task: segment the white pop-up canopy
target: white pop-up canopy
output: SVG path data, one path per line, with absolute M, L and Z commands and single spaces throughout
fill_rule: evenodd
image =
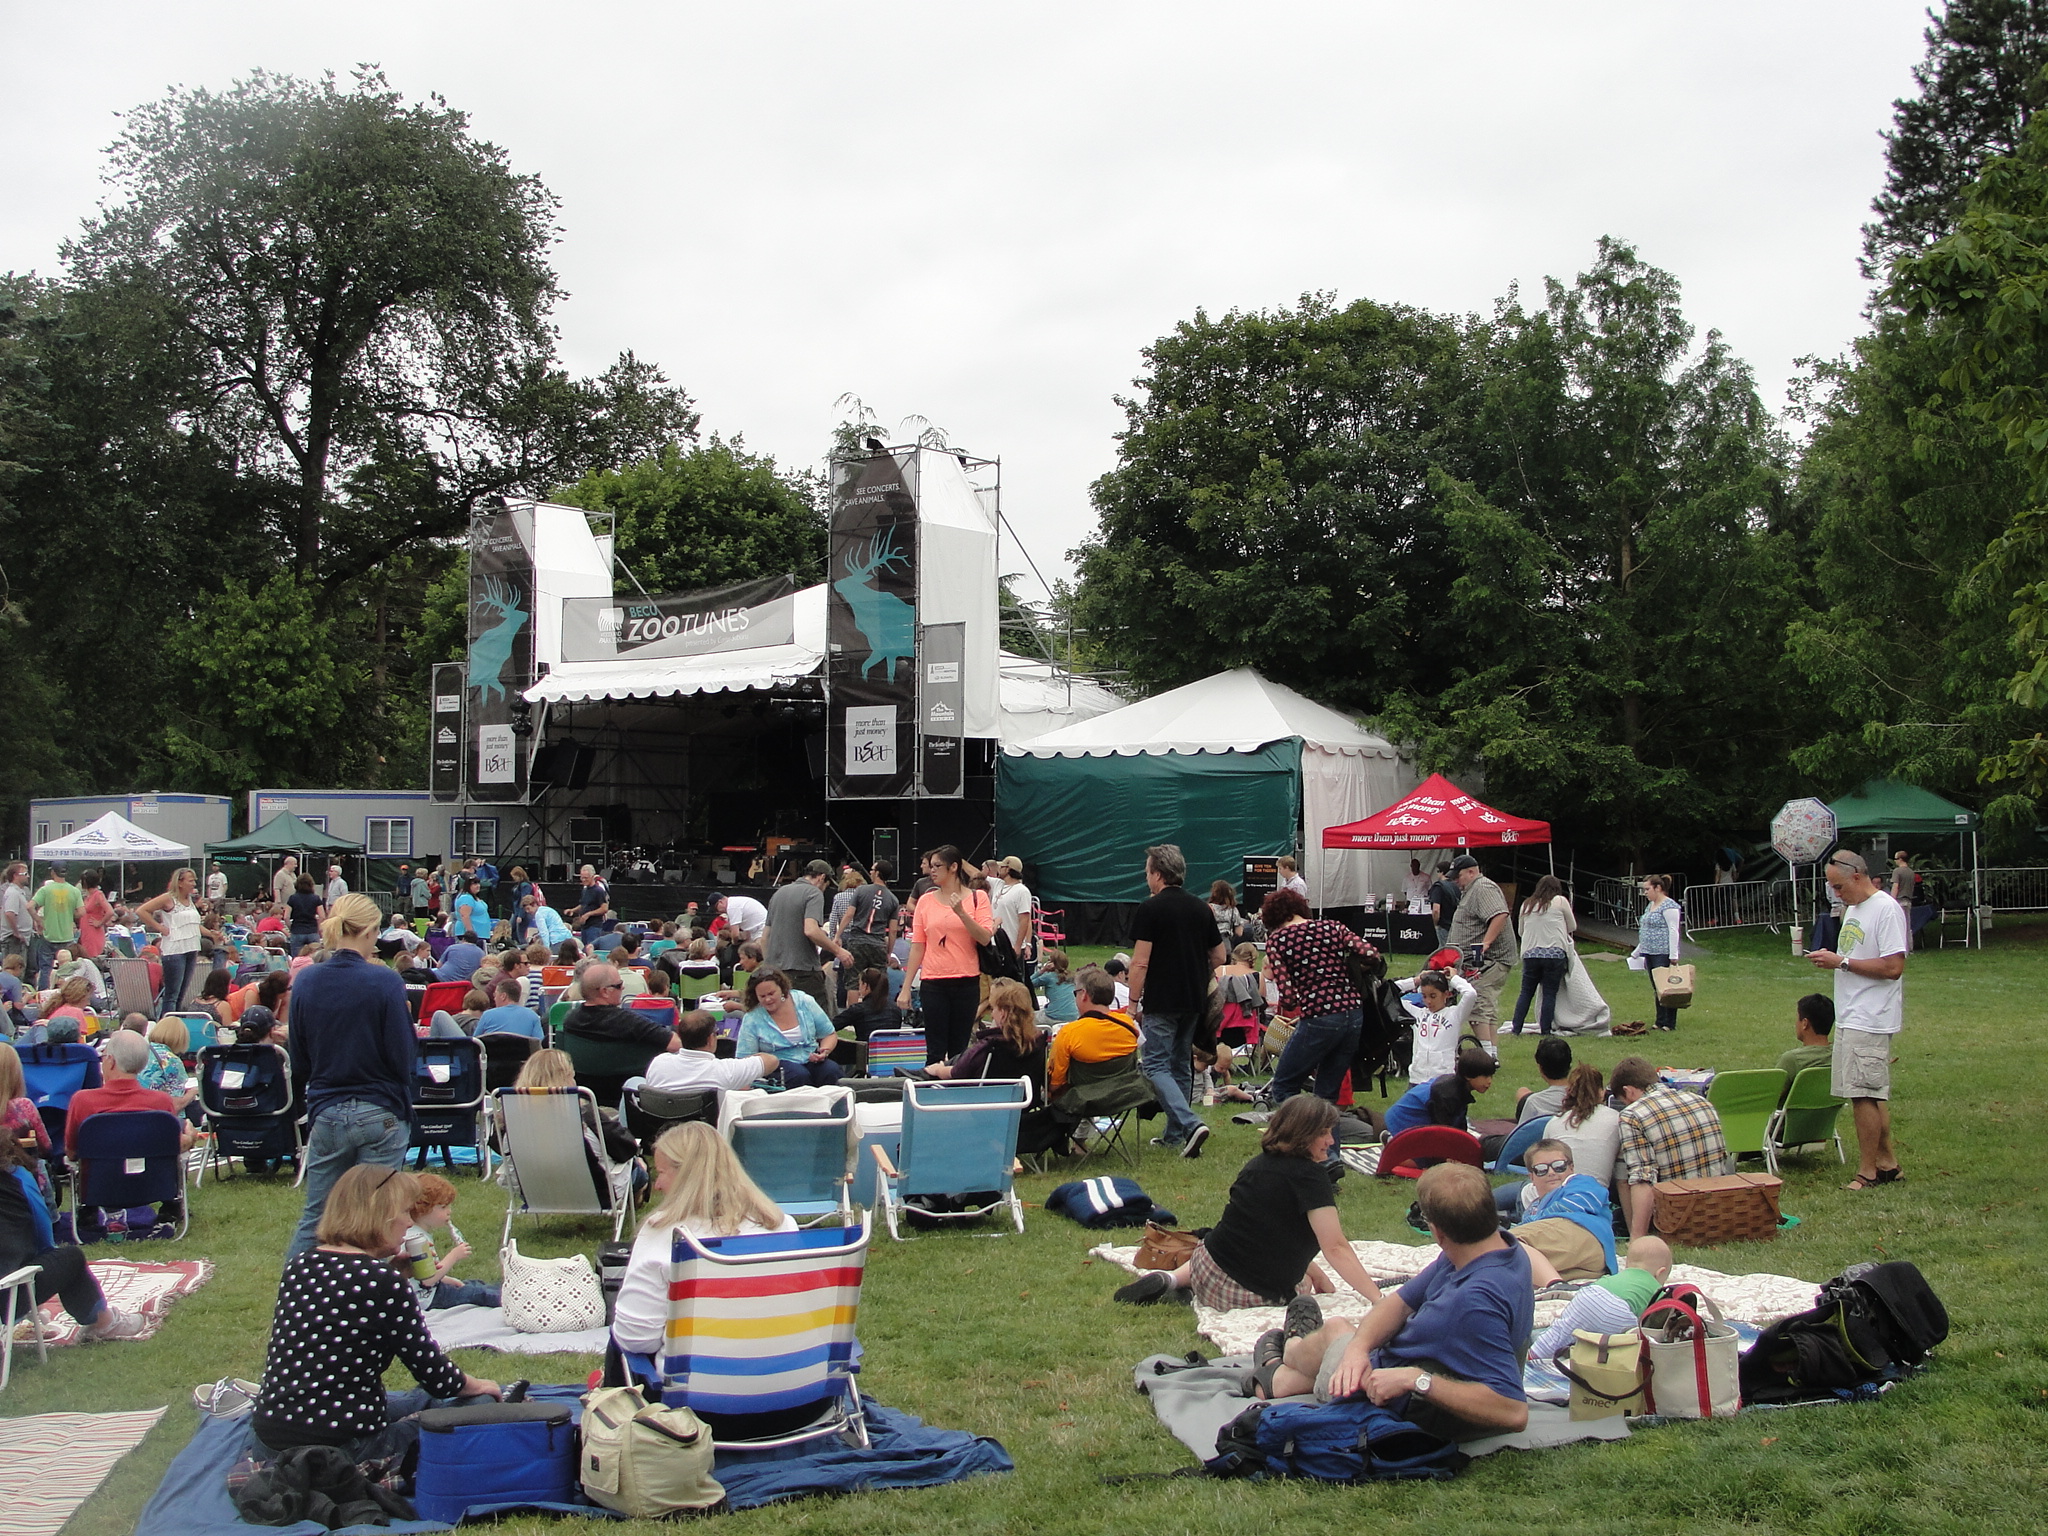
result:
M 58 839 L 34 845 L 30 856 L 37 861 L 102 861 L 120 863 L 131 862 L 142 863 L 188 858 L 191 852 L 190 846 L 157 836 L 114 812 L 109 812 L 89 824 Z

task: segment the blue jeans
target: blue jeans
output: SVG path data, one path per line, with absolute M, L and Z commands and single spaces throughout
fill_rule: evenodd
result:
M 327 1198 L 338 1178 L 359 1163 L 395 1169 L 402 1168 L 412 1133 L 409 1118 L 384 1105 L 358 1100 L 346 1100 L 324 1106 L 314 1119 L 306 1150 L 306 1204 L 286 1256 L 287 1260 L 315 1246 L 317 1228 Z
M 782 1062 L 781 1077 L 785 1088 L 813 1086 L 830 1086 L 839 1082 L 844 1075 L 841 1066 L 829 1059 L 816 1062 Z
M 1146 1011 L 1142 1015 L 1141 1073 L 1148 1079 L 1167 1118 L 1167 1127 L 1163 1139 L 1168 1145 L 1181 1145 L 1201 1122 L 1192 1109 L 1192 1051 L 1197 1014 Z
M 1654 1024 L 1658 1029 L 1675 1030 L 1678 1010 L 1655 1004 L 1656 988 L 1653 974 L 1656 970 L 1670 966 L 1672 962 L 1670 955 L 1644 955 L 1645 977 L 1650 980 L 1655 1009 Z
M 1356 1056 L 1362 1027 L 1363 1009 L 1355 1008 L 1338 1013 L 1302 1019 L 1281 1053 L 1269 1090 L 1274 1107 L 1298 1093 L 1312 1077 L 1315 1095 L 1335 1103 L 1345 1075 Z
M 1521 990 L 1514 1010 L 1512 1027 L 1516 1034 L 1522 1033 L 1532 996 L 1541 988 L 1541 1002 L 1539 1020 L 1541 1032 L 1546 1035 L 1552 1032 L 1558 991 L 1568 972 L 1569 962 L 1565 956 L 1525 956 L 1522 965 Z
M 38 989 L 47 990 L 51 987 L 55 954 L 58 946 L 39 934 L 31 939 L 27 962 L 28 968 L 34 972 Z
M 463 1305 L 498 1307 L 501 1303 L 500 1287 L 477 1282 L 443 1282 L 432 1289 L 429 1310 L 442 1309 Z
M 162 976 L 161 1013 L 170 1013 L 180 1009 L 194 968 L 200 957 L 197 951 L 179 954 L 164 954 L 160 956 Z

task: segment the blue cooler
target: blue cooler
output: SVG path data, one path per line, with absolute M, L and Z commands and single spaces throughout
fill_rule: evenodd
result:
M 421 1437 L 413 1503 L 421 1519 L 456 1523 L 471 1506 L 523 1504 L 578 1504 L 578 1436 L 569 1404 L 540 1402 L 486 1403 L 471 1406 L 428 1410 L 420 1413 Z

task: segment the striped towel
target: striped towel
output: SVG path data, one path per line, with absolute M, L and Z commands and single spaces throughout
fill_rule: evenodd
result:
M 117 1462 L 145 1438 L 167 1409 L 160 1407 L 152 1410 L 108 1414 L 52 1413 L 0 1420 L 0 1526 L 10 1536 L 53 1536 L 104 1480 Z

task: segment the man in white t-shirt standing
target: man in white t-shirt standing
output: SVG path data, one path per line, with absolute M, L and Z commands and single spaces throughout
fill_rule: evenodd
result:
M 992 895 L 992 911 L 1000 932 L 1008 933 L 1014 953 L 1021 961 L 1028 961 L 1033 957 L 1032 928 L 1033 894 L 1023 880 L 1023 864 L 1017 856 L 1011 855 L 1002 859 L 997 865 L 1002 882 Z
M 1862 855 L 1840 849 L 1831 856 L 1824 872 L 1831 891 L 1845 906 L 1836 949 L 1809 952 L 1815 965 L 1835 971 L 1836 1024 L 1833 1039 L 1832 1090 L 1851 1102 L 1859 1151 L 1858 1174 L 1846 1187 L 1856 1191 L 1904 1181 L 1892 1144 L 1889 1107 L 1892 1040 L 1903 1026 L 1903 978 L 1908 940 L 1908 919 L 1898 902 L 1874 883 Z

